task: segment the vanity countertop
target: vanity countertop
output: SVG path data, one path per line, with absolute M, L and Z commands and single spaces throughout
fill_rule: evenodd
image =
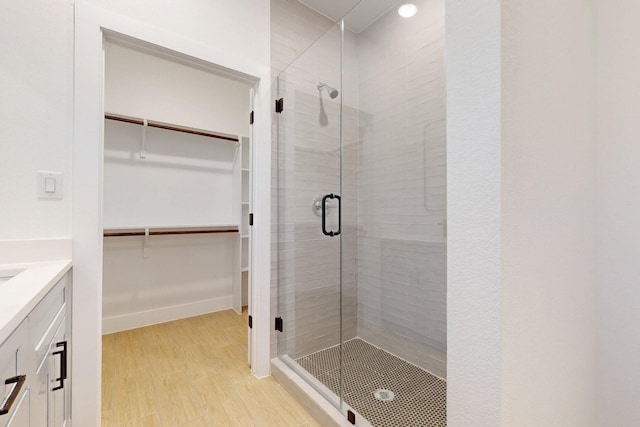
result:
M 6 340 L 35 307 L 38 303 L 71 268 L 71 260 L 17 264 L 0 264 L 0 277 L 16 275 L 7 280 L 0 281 L 0 344 Z

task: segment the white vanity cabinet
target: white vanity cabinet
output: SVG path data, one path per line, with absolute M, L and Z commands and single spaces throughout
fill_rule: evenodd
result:
M 0 367 L 3 381 L 21 375 L 27 376 L 18 397 L 13 400 L 9 414 L 0 415 L 0 427 L 62 427 L 70 424 L 70 370 L 68 365 L 70 358 L 69 321 L 71 274 L 67 272 L 37 304 L 20 326 L 0 347 Z M 6 386 L 5 392 L 0 399 L 10 395 L 10 387 Z

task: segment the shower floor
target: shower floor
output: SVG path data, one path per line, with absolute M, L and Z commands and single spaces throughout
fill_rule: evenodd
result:
M 400 426 L 446 427 L 446 381 L 358 338 L 344 342 L 343 349 L 343 385 L 345 402 L 368 420 L 374 427 Z M 340 355 L 340 346 L 334 346 L 296 359 L 297 363 L 337 395 L 339 395 Z M 391 401 L 378 400 L 374 393 L 380 389 L 392 391 L 395 396 Z

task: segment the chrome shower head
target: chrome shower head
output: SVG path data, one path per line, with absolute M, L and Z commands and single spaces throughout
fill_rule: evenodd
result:
M 317 84 L 317 88 L 320 92 L 324 86 L 324 88 L 326 88 L 330 98 L 335 99 L 338 95 L 338 90 L 322 82 L 318 82 Z

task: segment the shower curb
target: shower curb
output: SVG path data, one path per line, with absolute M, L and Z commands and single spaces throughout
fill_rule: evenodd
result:
M 335 407 L 328 402 L 322 395 L 307 383 L 282 361 L 276 358 L 271 360 L 271 369 L 273 377 L 312 415 L 315 420 L 323 426 L 330 427 L 354 427 L 351 423 L 346 420 L 344 415 Z

